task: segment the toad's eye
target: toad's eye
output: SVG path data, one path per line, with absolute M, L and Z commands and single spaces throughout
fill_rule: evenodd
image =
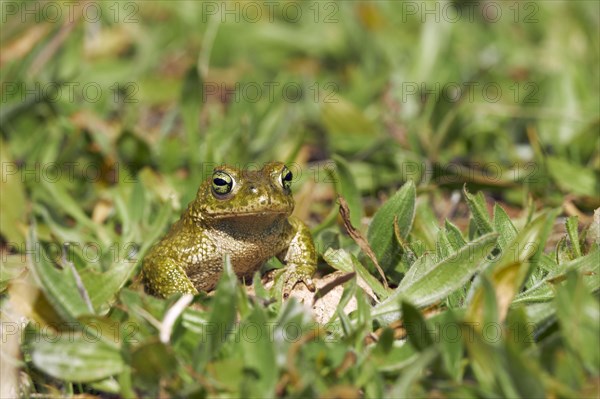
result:
M 222 171 L 215 171 L 212 176 L 213 179 L 212 184 L 212 188 L 214 192 L 218 195 L 225 195 L 231 192 L 233 185 L 233 178 L 228 174 Z
M 292 172 L 285 166 L 284 166 L 281 173 L 281 183 L 284 189 L 286 190 L 290 190 L 293 177 Z

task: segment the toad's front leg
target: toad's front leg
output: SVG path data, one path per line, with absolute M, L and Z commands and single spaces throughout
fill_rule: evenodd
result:
M 316 269 L 317 259 L 317 254 L 312 237 L 308 228 L 303 222 L 294 217 L 290 217 L 288 221 L 291 227 L 289 246 L 276 256 L 287 265 L 284 275 L 284 284 L 283 294 L 287 297 L 291 291 L 298 282 L 303 282 L 310 291 L 314 291 L 315 287 L 313 282 L 312 277 Z
M 199 294 L 179 263 L 171 258 L 165 258 L 158 261 L 154 259 L 150 259 L 144 260 L 143 269 L 143 276 L 144 284 L 148 293 L 159 297 L 166 298 L 175 293 L 184 293 Z

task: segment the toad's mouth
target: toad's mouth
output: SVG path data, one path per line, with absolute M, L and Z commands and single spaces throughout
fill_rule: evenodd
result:
M 214 219 L 229 219 L 260 218 L 264 218 L 268 219 L 282 216 L 286 216 L 291 214 L 291 212 L 283 210 L 279 211 L 270 210 L 268 211 L 252 211 L 246 212 L 216 213 L 210 214 L 210 217 Z

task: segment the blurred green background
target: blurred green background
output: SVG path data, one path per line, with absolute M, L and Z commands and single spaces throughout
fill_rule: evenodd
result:
M 468 180 L 505 195 L 510 202 L 520 204 L 525 190 L 554 205 L 561 203 L 565 193 L 576 195 L 585 211 L 597 208 L 598 174 L 599 73 L 598 3 L 586 1 L 518 2 L 293 2 L 114 2 L 106 1 L 59 7 L 53 2 L 3 2 L 2 31 L 2 116 L 3 158 L 20 166 L 57 162 L 47 174 L 71 170 L 86 182 L 114 184 L 117 168 L 135 175 L 146 166 L 164 175 L 188 201 L 208 164 L 226 162 L 235 164 L 260 163 L 274 159 L 298 163 L 303 169 L 338 155 L 346 159 L 362 194 L 369 197 L 409 179 L 456 189 Z M 84 203 L 105 187 L 101 184 L 72 185 Z M 44 169 L 25 178 L 25 187 L 34 197 L 40 186 L 33 178 L 44 174 Z

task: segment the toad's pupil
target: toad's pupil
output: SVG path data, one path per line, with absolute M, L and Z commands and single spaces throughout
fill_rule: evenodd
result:
M 215 178 L 214 181 L 215 184 L 220 186 L 224 186 L 228 184 L 224 179 L 219 178 Z

